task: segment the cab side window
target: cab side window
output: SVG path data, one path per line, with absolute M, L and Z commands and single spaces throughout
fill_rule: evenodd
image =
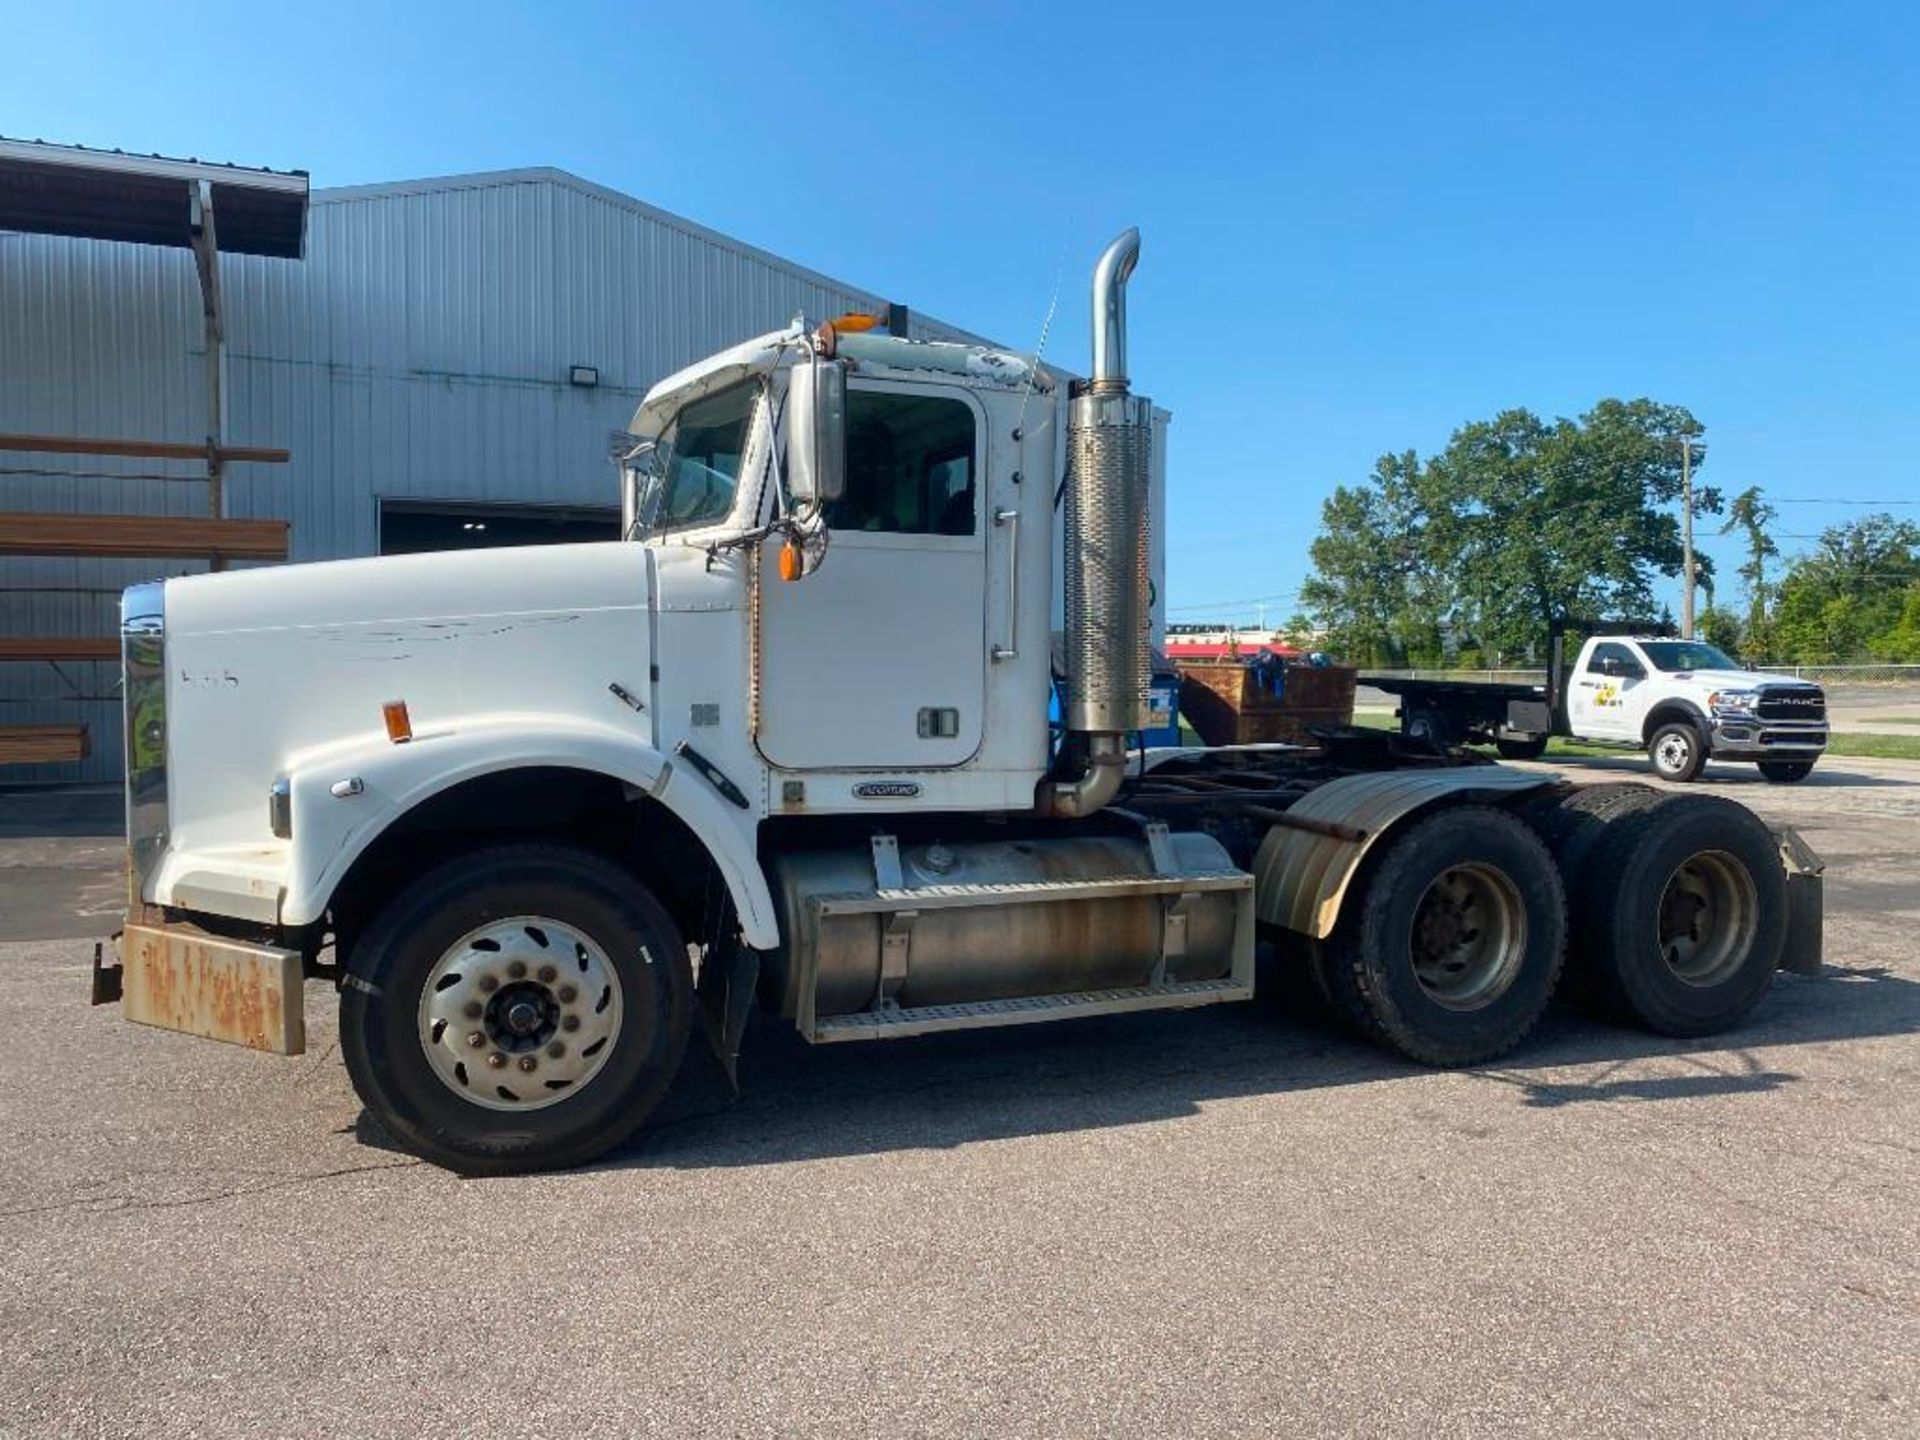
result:
M 844 494 L 825 508 L 831 530 L 970 537 L 977 532 L 977 463 L 974 413 L 966 403 L 952 398 L 852 389 L 847 396 L 846 486 Z
M 1632 653 L 1624 646 L 1613 643 L 1605 643 L 1596 646 L 1588 661 L 1587 672 L 1594 674 L 1608 673 L 1608 662 L 1613 661 L 1622 662 L 1629 667 L 1635 663 Z

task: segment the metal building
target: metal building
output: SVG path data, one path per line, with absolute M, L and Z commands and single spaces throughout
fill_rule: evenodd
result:
M 240 253 L 223 256 L 225 441 L 238 446 L 285 447 L 289 464 L 231 464 L 224 479 L 224 514 L 289 521 L 291 560 L 313 560 L 502 539 L 612 534 L 616 497 L 607 444 L 652 382 L 700 357 L 804 313 L 817 318 L 880 306 L 882 299 L 562 171 L 531 169 L 312 192 L 303 262 Z M 198 442 L 206 435 L 207 385 L 200 291 L 192 253 L 176 248 L 0 230 L 0 433 L 156 437 Z M 205 515 L 205 468 L 175 460 L 0 454 L 0 512 Z M 205 568 L 189 561 L 7 556 L 0 559 L 0 634 L 102 636 L 113 631 L 119 590 L 136 581 Z M 116 666 L 109 661 L 0 665 L 0 724 L 87 723 L 94 740 L 89 760 L 0 770 L 0 784 L 115 779 L 121 770 Z M 974 338 L 915 316 L 912 331 L 920 338 Z

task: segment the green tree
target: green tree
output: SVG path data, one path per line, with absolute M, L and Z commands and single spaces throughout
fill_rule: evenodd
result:
M 1863 659 L 1900 659 L 1909 639 L 1906 621 L 1913 591 L 1920 588 L 1920 526 L 1879 513 L 1826 529 L 1812 553 L 1794 559 L 1781 582 L 1769 629 L 1771 658 L 1798 663 L 1841 663 Z
M 1748 558 L 1736 572 L 1745 583 L 1749 602 L 1747 629 L 1757 633 L 1765 626 L 1770 598 L 1766 565 L 1779 554 L 1777 545 L 1766 530 L 1776 517 L 1776 508 L 1762 500 L 1759 486 L 1749 486 L 1729 501 L 1726 522 L 1719 531 L 1723 536 L 1739 529 L 1746 539 Z
M 1556 616 L 1640 615 L 1652 608 L 1652 579 L 1681 570 L 1680 528 L 1673 510 L 1681 495 L 1681 439 L 1701 429 L 1683 407 L 1608 398 L 1577 419 L 1545 420 L 1519 408 L 1457 430 L 1443 451 L 1423 462 L 1411 452 L 1383 458 L 1367 485 L 1337 490 L 1323 508 L 1321 533 L 1311 548 L 1316 573 L 1303 589 L 1303 601 L 1356 655 L 1411 654 L 1433 646 L 1442 632 L 1499 659 L 1541 651 L 1548 622 Z M 1696 512 L 1717 513 L 1720 498 L 1709 486 L 1695 490 Z
M 1738 657 L 1743 649 L 1744 630 L 1740 617 L 1730 609 L 1709 604 L 1696 618 L 1696 632 L 1699 638 L 1722 649 L 1730 655 Z
M 1432 661 L 1439 653 L 1437 578 L 1426 561 L 1424 541 L 1426 522 L 1416 491 L 1419 463 L 1413 452 L 1381 457 L 1367 485 L 1337 488 L 1322 505 L 1322 531 L 1309 548 L 1315 571 L 1303 585 L 1300 600 L 1315 624 L 1326 631 L 1330 650 L 1360 664 L 1395 665 Z

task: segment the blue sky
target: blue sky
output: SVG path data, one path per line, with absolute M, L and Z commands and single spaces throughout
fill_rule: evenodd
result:
M 114 6 L 0 2 L 8 61 L 0 133 L 310 170 L 319 186 L 535 164 L 566 168 L 1020 348 L 1032 348 L 1066 258 L 1049 359 L 1085 364 L 1087 267 L 1112 232 L 1138 223 L 1146 243 L 1132 295 L 1135 384 L 1176 413 L 1170 453 L 1169 601 L 1178 618 L 1290 613 L 1323 495 L 1393 448 L 1438 449 L 1454 426 L 1513 405 L 1573 415 L 1607 394 L 1688 404 L 1708 428 L 1708 479 L 1729 491 L 1757 482 L 1783 502 L 1783 549 L 1880 499 L 1920 520 L 1920 405 L 1920 6 L 1852 4 L 1356 5 L 647 5 Z M 1707 538 L 1732 589 L 1733 545 Z

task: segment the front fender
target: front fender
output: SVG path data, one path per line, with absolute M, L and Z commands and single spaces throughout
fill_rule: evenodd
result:
M 296 926 L 318 921 L 353 862 L 391 825 L 435 795 L 480 776 L 529 767 L 563 767 L 607 775 L 659 801 L 689 826 L 709 851 L 727 884 L 748 946 L 769 950 L 779 943 L 773 902 L 755 853 L 754 815 L 723 804 L 710 790 L 689 781 L 654 747 L 612 726 L 551 715 L 502 716 L 395 745 L 381 732 L 297 754 L 288 768 L 293 830 L 279 915 L 281 925 Z
M 1705 709 L 1689 697 L 1682 695 L 1670 695 L 1653 702 L 1641 724 L 1643 745 L 1650 742 L 1654 731 L 1676 718 L 1685 718 L 1699 728 L 1703 734 L 1711 734 L 1711 718 Z
M 1339 778 L 1313 790 L 1286 812 L 1296 818 L 1333 823 L 1355 833 L 1354 839 L 1277 825 L 1267 833 L 1255 856 L 1256 910 L 1259 920 L 1319 939 L 1331 934 L 1338 922 L 1348 885 L 1369 851 L 1390 830 L 1410 816 L 1450 800 L 1505 801 L 1558 783 L 1557 777 L 1487 765 L 1470 765 L 1443 769 L 1376 772 Z

